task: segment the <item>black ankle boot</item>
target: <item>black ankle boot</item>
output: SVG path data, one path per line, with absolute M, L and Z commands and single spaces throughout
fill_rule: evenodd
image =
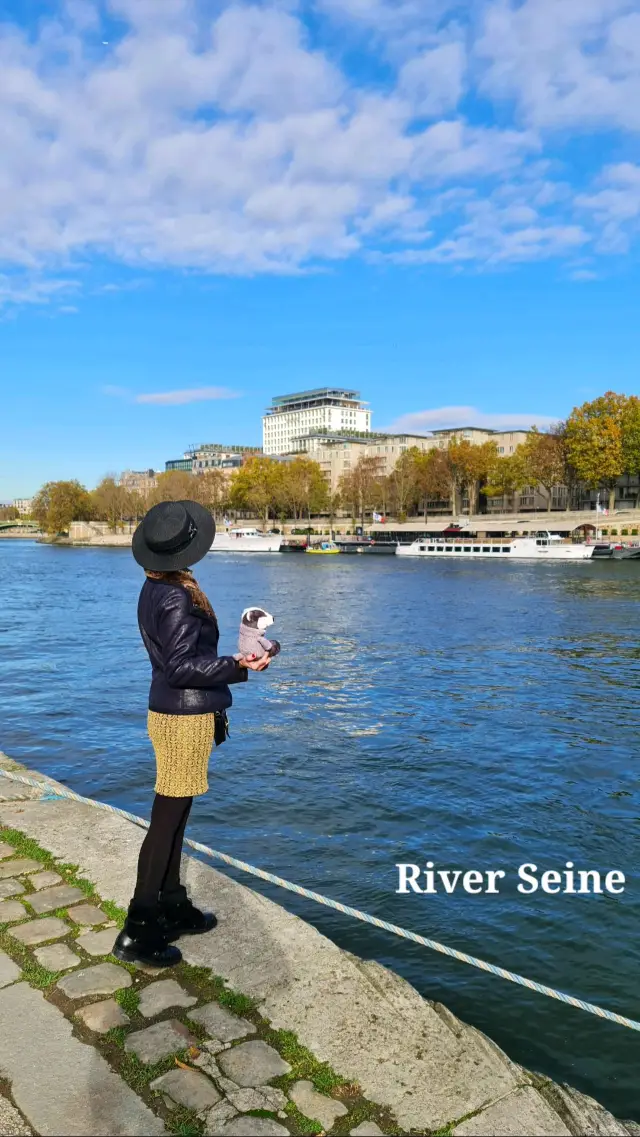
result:
M 217 925 L 217 919 L 213 913 L 203 912 L 196 908 L 189 899 L 185 888 L 181 885 L 176 888 L 164 891 L 160 896 L 160 905 L 162 925 L 170 942 L 184 935 L 192 935 L 201 934 L 211 930 Z
M 112 953 L 120 960 L 131 963 L 138 963 L 152 967 L 163 968 L 174 966 L 181 961 L 182 955 L 178 948 L 171 946 L 159 905 L 151 907 L 143 906 L 131 901 L 124 927 L 117 937 Z

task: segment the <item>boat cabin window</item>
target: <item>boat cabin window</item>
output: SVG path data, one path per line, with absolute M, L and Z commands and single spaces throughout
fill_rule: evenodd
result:
M 536 541 L 536 545 L 539 546 L 547 546 L 549 543 L 548 539 L 544 538 L 538 538 Z
M 420 551 L 426 551 L 426 548 L 428 548 L 424 545 L 420 545 L 419 548 Z
M 442 546 L 440 546 L 436 548 L 436 552 L 438 553 L 442 553 L 444 550 Z
M 473 552 L 476 553 L 480 553 L 481 551 L 481 547 L 479 546 L 473 546 Z
M 471 546 L 465 546 L 463 549 L 463 551 L 467 553 L 470 552 L 471 552 Z
M 498 554 L 502 551 L 500 546 L 494 546 L 491 551 Z
M 511 548 L 508 546 L 506 546 L 502 548 L 502 553 L 507 553 L 507 554 L 511 552 Z
M 428 546 L 428 551 L 430 552 L 434 552 L 435 547 L 433 545 L 429 545 L 431 546 Z
M 490 553 L 491 551 L 491 547 L 489 546 L 485 546 L 482 548 L 482 552 L 485 553 Z
M 445 546 L 445 552 L 451 553 L 453 551 L 453 547 L 451 546 Z
M 454 551 L 458 553 L 462 551 L 462 547 L 460 546 L 455 546 L 454 549 Z

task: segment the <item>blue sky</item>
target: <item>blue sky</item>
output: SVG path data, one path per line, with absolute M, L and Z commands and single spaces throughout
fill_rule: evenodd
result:
M 0 28 L 0 368 L 0 501 L 32 493 L 47 479 L 76 476 L 91 486 L 106 472 L 160 465 L 198 441 L 260 443 L 260 414 L 272 395 L 327 383 L 358 387 L 374 411 L 373 427 L 415 429 L 474 422 L 505 426 L 552 421 L 606 388 L 638 392 L 638 233 L 640 226 L 640 17 L 636 0 L 479 0 L 470 5 L 439 0 L 274 0 L 249 4 L 187 0 L 69 0 L 62 2 L 3 4 Z

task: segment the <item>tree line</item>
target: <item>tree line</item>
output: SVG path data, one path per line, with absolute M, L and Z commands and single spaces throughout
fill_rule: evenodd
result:
M 406 449 L 389 475 L 382 472 L 383 460 L 364 454 L 340 479 L 337 493 L 332 493 L 319 464 L 306 455 L 284 462 L 265 457 L 252 457 L 229 478 L 222 470 L 211 470 L 197 476 L 183 470 L 158 474 L 156 487 L 146 495 L 130 490 L 113 475 L 106 476 L 92 492 L 75 480 L 46 483 L 33 500 L 32 516 L 47 533 L 65 532 L 73 520 L 102 520 L 115 530 L 123 523 L 139 521 L 149 507 L 161 500 L 197 499 L 219 520 L 228 510 L 262 517 L 264 521 L 309 520 L 314 514 L 328 515 L 331 525 L 339 510 L 364 523 L 369 512 L 391 513 L 400 520 L 421 513 L 426 518 L 430 508 L 448 508 L 457 516 L 461 511 L 463 498 L 467 499 L 470 514 L 478 511 L 482 494 L 489 498 L 511 494 L 531 485 L 543 493 L 550 511 L 555 487 L 566 486 L 569 506 L 574 505 L 585 490 L 594 489 L 608 494 L 609 508 L 614 509 L 616 484 L 623 474 L 640 475 L 640 398 L 610 392 L 573 410 L 568 419 L 545 433 L 534 428 L 512 455 L 501 455 L 493 440 L 478 445 L 461 438 L 451 439 L 446 449 Z

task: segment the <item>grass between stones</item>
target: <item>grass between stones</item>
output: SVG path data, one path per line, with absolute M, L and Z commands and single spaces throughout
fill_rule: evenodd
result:
M 161 1115 L 169 1132 L 186 1137 L 200 1137 L 205 1127 L 194 1112 L 182 1107 L 168 1108 L 162 1095 L 150 1090 L 150 1083 L 182 1062 L 191 1067 L 189 1050 L 184 1051 L 148 1066 L 125 1050 L 126 1037 L 132 1032 L 168 1017 L 179 1018 L 199 1041 L 208 1034 L 201 1024 L 189 1018 L 188 1010 L 175 1008 L 153 1019 L 144 1019 L 139 1012 L 140 991 L 158 978 L 108 955 L 83 959 L 85 968 L 108 960 L 127 970 L 133 978 L 134 986 L 116 992 L 114 998 L 131 1020 L 129 1026 L 115 1028 L 98 1037 L 75 1018 L 75 1012 L 95 997 L 71 1002 L 54 986 L 64 972 L 52 972 L 38 964 L 31 950 L 7 934 L 14 924 L 0 924 L 0 946 L 22 969 L 24 980 L 39 990 L 72 1021 L 75 1035 L 98 1050 L 114 1069 L 154 1112 Z M 337 1119 L 331 1131 L 332 1137 L 342 1137 L 364 1120 L 375 1120 L 386 1134 L 403 1134 L 388 1111 L 366 1100 L 359 1087 L 336 1073 L 328 1063 L 319 1061 L 290 1030 L 275 1030 L 259 1013 L 257 1000 L 227 987 L 223 977 L 215 975 L 208 968 L 183 962 L 164 975 L 174 978 L 200 1002 L 216 1001 L 231 1012 L 252 1022 L 257 1029 L 253 1039 L 261 1039 L 274 1047 L 291 1067 L 291 1072 L 270 1083 L 287 1093 L 298 1080 L 310 1080 L 318 1092 L 342 1101 L 348 1109 L 347 1115 Z M 67 884 L 78 887 L 119 927 L 123 926 L 127 913 L 111 901 L 101 901 L 92 882 L 78 875 L 78 866 L 60 862 L 34 839 L 14 829 L 0 826 L 0 837 L 14 848 L 16 857 L 29 857 L 59 874 Z M 286 1106 L 287 1124 L 292 1135 L 322 1134 L 323 1130 L 319 1122 L 304 1115 L 290 1100 Z M 72 920 L 72 909 L 61 908 L 45 916 L 56 916 L 66 921 L 69 933 L 58 942 L 73 945 L 81 929 Z M 23 897 L 33 923 L 40 918 L 31 912 L 28 898 L 34 887 L 27 882 Z M 276 1113 L 257 1109 L 251 1115 L 276 1118 Z M 455 1122 L 440 1131 L 441 1137 L 450 1132 Z M 231 1044 L 241 1046 L 243 1039 Z

